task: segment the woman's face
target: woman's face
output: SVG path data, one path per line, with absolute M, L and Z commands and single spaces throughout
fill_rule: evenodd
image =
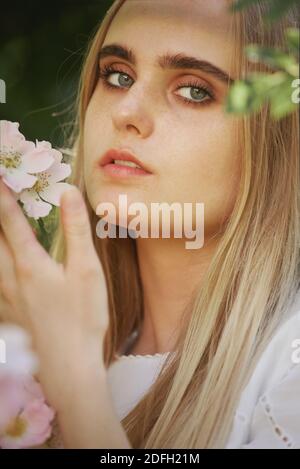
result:
M 112 202 L 117 208 L 119 194 L 126 194 L 128 203 L 139 202 L 146 204 L 149 210 L 151 202 L 204 203 L 205 219 L 205 234 L 213 234 L 218 230 L 221 222 L 231 213 L 237 192 L 240 170 L 240 153 L 237 147 L 235 126 L 236 121 L 222 109 L 228 89 L 227 75 L 231 76 L 230 64 L 234 48 L 233 40 L 229 33 L 231 14 L 227 12 L 227 2 L 222 0 L 127 0 L 113 20 L 102 47 L 114 44 L 131 51 L 135 60 L 111 54 L 100 59 L 99 66 L 102 71 L 105 67 L 111 69 L 106 79 L 114 88 L 107 87 L 102 76 L 98 81 L 87 110 L 84 131 L 84 174 L 88 197 L 93 209 L 101 202 Z M 98 165 L 102 155 L 111 148 L 127 148 L 153 173 L 146 176 L 132 176 L 125 178 L 112 178 Z M 182 61 L 179 69 L 167 64 L 163 67 L 157 63 L 166 55 L 193 57 L 203 63 Z

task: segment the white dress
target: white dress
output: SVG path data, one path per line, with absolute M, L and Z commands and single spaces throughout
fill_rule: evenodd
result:
M 248 383 L 244 389 L 237 407 L 230 435 L 224 449 L 256 449 L 260 448 L 269 449 L 300 449 L 300 291 L 296 297 L 293 305 L 263 353 Z M 126 415 L 142 397 L 156 378 L 166 357 L 170 352 L 164 354 L 146 355 L 120 355 L 117 359 L 108 369 L 108 380 L 112 395 L 113 403 L 120 420 Z

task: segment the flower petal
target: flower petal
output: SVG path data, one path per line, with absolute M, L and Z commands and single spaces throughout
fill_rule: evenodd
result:
M 23 155 L 24 154 L 28 152 L 32 151 L 36 148 L 35 147 L 34 143 L 30 141 L 25 140 L 23 141 L 22 141 L 17 145 L 14 146 L 15 151 Z
M 53 419 L 55 414 L 54 410 L 50 407 L 42 400 L 38 399 L 34 399 L 27 405 L 21 415 L 29 424 L 29 429 L 30 433 L 36 435 L 42 432 L 43 433 L 49 429 L 49 424 Z
M 28 189 L 23 191 L 19 194 L 19 200 L 25 204 L 25 203 L 29 203 L 28 204 L 35 202 L 33 201 L 39 201 L 40 199 L 37 193 L 33 190 Z
M 41 201 L 42 202 L 37 202 L 33 205 L 29 207 L 25 206 L 24 208 L 28 216 L 37 220 L 40 218 L 44 218 L 44 217 L 48 216 L 52 208 L 53 207 L 49 204 L 45 203 Z
M 22 192 L 19 198 L 24 205 L 24 209 L 28 216 L 37 219 L 41 217 L 46 217 L 50 212 L 53 207 L 49 204 L 41 200 L 38 194 L 34 191 L 27 190 Z
M 17 375 L 6 373 L 1 372 L 0 379 L 0 400 L 1 404 L 0 421 L 0 435 L 1 435 L 12 419 L 19 413 L 23 406 L 25 393 L 21 381 Z
M 2 175 L 2 178 L 6 185 L 12 189 L 14 191 L 18 193 L 27 188 L 31 188 L 35 183 L 38 179 L 34 176 L 29 174 L 27 174 L 19 170 L 11 169 L 13 170 L 7 171 Z
M 21 143 L 25 141 L 25 139 L 24 135 L 19 132 L 19 123 L 15 122 L 5 121 L 7 120 L 1 120 L 0 123 L 0 141 L 1 149 L 4 149 L 4 147 L 11 149 L 15 148 Z
M 40 149 L 34 148 L 34 149 L 22 155 L 20 169 L 27 172 L 32 173 L 38 173 L 45 170 L 50 167 L 54 163 L 54 159 L 49 150 Z
M 67 178 L 71 173 L 71 167 L 69 164 L 61 163 L 56 163 L 56 162 L 46 171 L 50 173 L 49 179 L 48 179 L 50 183 L 55 183 L 63 180 Z
M 43 401 L 36 399 L 29 403 L 20 415 L 20 419 L 24 420 L 25 426 L 24 433 L 16 438 L 6 434 L 2 440 L 0 438 L 0 445 L 4 448 L 27 448 L 39 445 L 45 442 L 51 436 L 51 421 L 53 420 L 55 413 L 52 408 L 46 405 Z
M 43 149 L 49 151 L 53 157 L 55 162 L 60 163 L 62 159 L 63 156 L 61 152 L 53 148 L 52 147 L 50 143 L 51 142 L 44 141 L 40 141 L 36 140 L 36 148 L 41 150 Z

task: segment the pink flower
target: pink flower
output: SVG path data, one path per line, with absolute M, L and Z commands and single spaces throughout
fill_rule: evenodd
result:
M 47 216 L 52 209 L 52 205 L 59 206 L 60 202 L 60 198 L 63 192 L 68 189 L 72 185 L 59 181 L 61 181 L 69 176 L 71 172 L 71 167 L 69 164 L 61 163 L 62 159 L 62 154 L 56 150 L 52 150 L 52 154 L 54 158 L 53 164 L 44 171 L 36 174 L 37 180 L 33 187 L 22 191 L 18 198 L 24 205 L 24 209 L 28 216 L 36 219 Z
M 53 150 L 44 142 L 36 143 L 36 145 L 32 142 L 26 140 L 24 136 L 19 131 L 19 123 L 2 120 L 0 122 L 0 176 L 6 184 L 9 187 L 15 192 L 20 193 L 23 189 L 32 187 L 38 179 L 34 174 L 45 170 L 53 163 L 54 159 L 52 154 Z
M 16 381 L 15 377 L 25 373 L 33 373 L 37 371 L 38 367 L 38 362 L 37 358 L 30 348 L 30 338 L 24 330 L 18 326 L 9 324 L 4 324 L 0 326 L 0 429 L 11 418 L 16 414 L 19 408 L 19 403 L 23 398 L 24 391 Z
M 0 325 L 0 353 L 0 448 L 16 448 L 27 447 L 41 444 L 51 435 L 51 428 L 50 423 L 54 416 L 54 412 L 46 403 L 40 384 L 32 377 L 32 373 L 36 372 L 38 367 L 38 362 L 37 358 L 30 348 L 30 339 L 27 333 L 20 327 L 8 324 Z
M 12 419 L 18 414 L 19 410 L 19 404 L 24 398 L 24 390 L 20 384 L 15 375 L 4 374 L 6 375 L 0 375 L 0 437 L 8 423 Z
M 21 389 L 22 396 L 20 400 L 18 409 L 14 416 L 8 420 L 0 433 L 0 448 L 11 449 L 26 448 L 40 445 L 46 441 L 51 435 L 51 423 L 55 415 L 53 409 L 46 404 L 41 387 L 34 379 L 31 375 L 21 375 L 15 378 L 15 387 Z M 4 400 L 4 406 L 8 399 L 8 395 L 6 400 Z

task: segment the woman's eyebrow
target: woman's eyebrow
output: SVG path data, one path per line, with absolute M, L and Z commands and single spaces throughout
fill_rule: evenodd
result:
M 220 81 L 227 84 L 232 84 L 234 81 L 227 73 L 218 67 L 207 61 L 199 59 L 179 53 L 174 55 L 168 54 L 158 57 L 157 64 L 163 69 L 188 69 L 199 70 L 211 75 Z M 136 58 L 132 50 L 119 44 L 109 44 L 102 48 L 99 53 L 99 60 L 109 56 L 114 56 L 125 60 L 135 66 L 136 64 Z

